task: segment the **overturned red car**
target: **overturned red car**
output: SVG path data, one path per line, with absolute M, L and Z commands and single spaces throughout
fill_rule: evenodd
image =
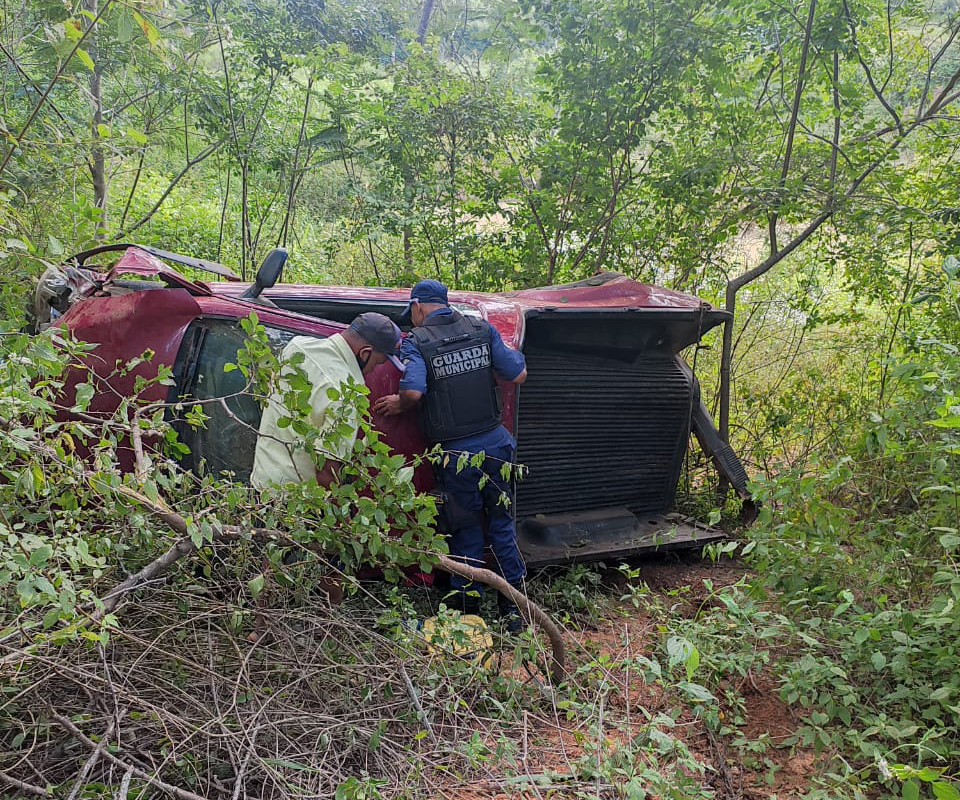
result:
M 635 281 L 617 273 L 604 273 L 575 283 L 503 293 L 450 292 L 450 303 L 462 313 L 488 319 L 509 345 L 525 352 L 529 375 L 524 385 L 502 384 L 504 422 L 517 438 L 517 460 L 527 468 L 524 479 L 517 484 L 514 499 L 520 547 L 529 566 L 624 556 L 661 547 L 692 545 L 721 537 L 720 532 L 673 513 L 672 506 L 691 431 L 740 495 L 747 498 L 746 474 L 737 456 L 720 438 L 700 397 L 697 379 L 679 353 L 727 318 L 727 313 L 695 297 Z M 216 404 L 206 406 L 210 419 L 204 429 L 174 423 L 190 452 L 182 461 L 186 469 L 233 473 L 240 481 L 249 478 L 261 408 L 251 396 L 243 394 L 244 376 L 223 366 L 234 361 L 245 336 L 238 322 L 254 310 L 278 350 L 294 335 L 327 336 L 345 327 L 359 312 L 376 311 L 398 320 L 408 297 L 408 289 L 287 284 L 278 282 L 287 253 L 277 248 L 267 256 L 253 284 L 244 283 L 225 266 L 136 244 L 115 244 L 79 253 L 40 279 L 35 306 L 36 324 L 64 323 L 77 338 L 96 345 L 87 363 L 105 384 L 91 402 L 90 411 L 111 413 L 123 393 L 132 394 L 137 376 L 154 377 L 160 364 L 172 367 L 175 386 L 151 385 L 143 400 L 188 402 L 226 396 L 229 412 Z M 415 411 L 389 419 L 374 414 L 374 423 L 397 453 L 416 454 L 427 449 Z M 366 379 L 372 400 L 397 390 L 400 372 L 387 362 Z M 187 278 L 167 262 L 210 272 L 226 280 L 208 281 Z M 139 357 L 147 350 L 154 355 L 123 376 L 113 375 L 113 365 Z M 423 465 L 413 478 L 421 491 L 433 489 L 433 474 Z

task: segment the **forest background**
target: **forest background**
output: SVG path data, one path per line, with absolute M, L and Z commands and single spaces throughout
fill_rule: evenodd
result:
M 3 276 L 4 424 L 0 582 L 4 587 L 0 779 L 24 796 L 233 795 L 255 778 L 261 796 L 429 796 L 438 776 L 408 754 L 418 748 L 451 786 L 485 776 L 498 790 L 532 796 L 691 797 L 775 794 L 779 747 L 815 753 L 803 791 L 818 797 L 960 798 L 960 572 L 960 169 L 960 9 L 955 1 L 812 0 L 795 4 L 764 0 L 534 0 L 175 2 L 5 0 L 0 11 L 0 270 Z M 65 362 L 44 340 L 19 335 L 31 285 L 48 262 L 97 243 L 128 240 L 227 263 L 249 278 L 268 248 L 283 244 L 291 253 L 285 280 L 401 286 L 431 276 L 463 289 L 500 290 L 577 280 L 607 269 L 697 295 L 735 312 L 735 321 L 688 355 L 763 504 L 760 521 L 710 554 L 741 559 L 742 577 L 726 586 L 707 583 L 694 607 L 651 590 L 624 564 L 613 596 L 600 567 L 546 577 L 535 591 L 572 626 L 597 624 L 620 601 L 658 620 L 636 651 L 579 652 L 577 680 L 551 699 L 556 717 L 575 721 L 579 756 L 562 772 L 530 773 L 526 724 L 539 700 L 507 673 L 481 694 L 475 665 L 382 667 L 393 639 L 334 636 L 350 653 L 323 654 L 324 708 L 344 703 L 321 748 L 327 761 L 294 758 L 258 726 L 243 727 L 237 688 L 215 745 L 157 699 L 174 685 L 184 697 L 205 686 L 211 624 L 224 636 L 262 582 L 240 580 L 237 601 L 192 613 L 179 638 L 203 652 L 187 665 L 172 643 L 152 658 L 151 690 L 59 714 L 51 687 L 96 679 L 111 687 L 137 642 L 171 635 L 159 620 L 184 607 L 185 572 L 166 599 L 145 600 L 129 630 L 95 604 L 118 560 L 130 570 L 160 553 L 172 534 L 71 466 L 47 396 Z M 759 683 L 780 699 L 797 723 L 786 738 L 744 732 L 745 697 Z M 630 674 L 660 692 L 656 713 L 615 719 L 604 701 Z M 356 695 L 333 665 L 351 663 L 383 703 L 372 719 L 351 717 Z M 278 689 L 286 679 L 236 656 L 246 674 L 242 702 Z M 190 479 L 159 475 L 135 487 L 154 500 Z M 686 502 L 705 516 L 719 502 L 693 477 Z M 110 459 L 117 432 L 104 435 L 99 475 L 128 486 Z M 124 726 L 152 731 L 137 751 L 120 733 Z M 236 512 L 238 489 L 217 485 L 220 501 Z M 693 725 L 710 747 L 694 748 L 684 726 Z M 113 546 L 132 523 L 137 535 L 126 549 Z M 396 709 L 391 691 L 414 698 Z

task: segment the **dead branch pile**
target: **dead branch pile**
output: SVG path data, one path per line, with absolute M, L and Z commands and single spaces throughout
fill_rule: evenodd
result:
M 490 675 L 453 656 L 424 649 L 416 638 L 378 624 L 376 611 L 355 606 L 298 608 L 274 612 L 269 639 L 255 645 L 246 642 L 241 607 L 200 593 L 165 588 L 144 598 L 124 629 L 113 631 L 107 644 L 87 642 L 25 654 L 0 677 L 0 794 L 17 796 L 126 798 L 171 796 L 185 799 L 290 798 L 330 798 L 343 782 L 373 780 L 385 796 L 434 796 L 431 786 L 449 774 L 495 780 L 489 746 L 504 734 L 503 695 L 493 701 Z M 2 656 L 15 655 L 7 643 Z

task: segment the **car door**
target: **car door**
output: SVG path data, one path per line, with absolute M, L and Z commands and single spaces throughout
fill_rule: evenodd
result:
M 236 363 L 238 350 L 245 344 L 246 335 L 235 318 L 201 318 L 194 321 L 187 331 L 174 370 L 177 398 L 184 403 L 183 410 L 175 413 L 172 420 L 181 442 L 191 450 L 180 459 L 183 466 L 200 474 L 231 475 L 238 481 L 248 482 L 252 468 L 261 410 L 258 400 L 249 393 L 246 379 L 240 370 L 225 371 L 226 364 Z M 298 332 L 268 324 L 264 326 L 272 348 L 278 353 Z M 199 403 L 207 417 L 204 425 L 195 428 L 186 422 L 184 414 Z

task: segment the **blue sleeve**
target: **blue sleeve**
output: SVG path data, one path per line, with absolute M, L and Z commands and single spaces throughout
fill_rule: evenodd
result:
M 400 390 L 414 390 L 426 394 L 427 386 L 426 380 L 427 376 L 425 361 L 421 352 L 413 337 L 408 335 L 402 342 L 399 357 L 406 367 L 398 385 Z
M 491 353 L 494 371 L 504 380 L 511 381 L 519 375 L 526 366 L 525 357 L 521 352 L 505 345 L 498 330 L 488 323 L 492 335 L 491 340 Z

